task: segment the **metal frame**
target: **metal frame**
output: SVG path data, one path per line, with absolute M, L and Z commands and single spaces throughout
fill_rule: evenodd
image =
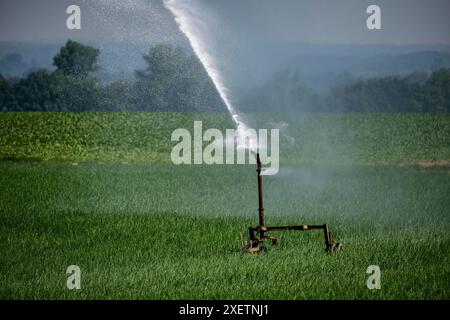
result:
M 262 178 L 262 165 L 260 159 L 259 152 L 256 156 L 257 162 L 258 184 L 258 195 L 259 205 L 258 209 L 259 213 L 259 225 L 256 227 L 249 227 L 249 241 L 243 246 L 242 251 L 249 253 L 254 253 L 266 250 L 266 248 L 263 243 L 266 240 L 270 240 L 274 246 L 277 244 L 277 238 L 266 234 L 267 232 L 276 231 L 296 231 L 319 230 L 323 230 L 325 242 L 326 251 L 331 252 L 337 251 L 341 249 L 341 244 L 333 242 L 332 232 L 331 234 L 328 224 L 318 225 L 308 225 L 286 226 L 277 226 L 273 227 L 269 226 L 265 226 L 264 203 L 263 199 Z

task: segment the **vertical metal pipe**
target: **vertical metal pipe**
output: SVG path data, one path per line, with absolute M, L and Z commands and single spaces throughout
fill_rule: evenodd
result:
M 262 185 L 262 175 L 261 177 L 262 165 L 260 159 L 259 152 L 257 155 L 257 163 L 258 183 L 258 189 L 259 209 L 259 223 L 260 227 L 265 225 L 264 216 L 263 194 Z M 264 233 L 262 230 L 260 233 L 260 238 L 263 239 L 264 237 Z
M 330 234 L 328 224 L 323 224 L 324 232 L 326 248 L 328 251 L 330 250 L 332 245 L 330 237 Z

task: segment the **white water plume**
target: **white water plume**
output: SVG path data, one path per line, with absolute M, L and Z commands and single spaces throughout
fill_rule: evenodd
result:
M 228 93 L 229 92 L 219 71 L 214 57 L 208 45 L 208 34 L 209 27 L 205 22 L 205 17 L 201 14 L 206 12 L 197 2 L 197 0 L 164 0 L 165 7 L 173 14 L 181 32 L 186 36 L 194 52 L 202 64 L 228 110 L 237 128 L 240 140 L 243 145 L 237 146 L 250 149 L 251 151 L 256 152 L 258 147 L 257 142 L 252 139 L 245 139 L 248 135 L 248 127 L 242 120 L 230 99 Z

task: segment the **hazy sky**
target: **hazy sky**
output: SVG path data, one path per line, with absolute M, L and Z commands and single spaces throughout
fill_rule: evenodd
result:
M 250 41 L 275 41 L 295 43 L 369 43 L 402 44 L 450 44 L 450 0 L 282 0 L 199 0 L 207 11 L 214 14 L 217 22 Z M 159 0 L 0 0 L 0 40 L 25 41 L 44 41 L 49 42 L 60 41 L 68 38 L 97 40 L 128 40 L 146 42 L 182 39 L 170 15 Z M 81 5 L 82 15 L 82 31 L 70 31 L 66 29 L 66 7 L 71 4 Z M 366 9 L 369 4 L 378 4 L 382 11 L 382 30 L 370 31 L 366 28 Z

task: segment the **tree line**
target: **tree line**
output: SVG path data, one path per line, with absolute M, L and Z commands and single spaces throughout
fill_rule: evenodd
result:
M 99 70 L 98 60 L 100 50 L 69 40 L 53 59 L 56 70 L 52 72 L 45 69 L 40 69 L 33 71 L 21 79 L 9 79 L 0 74 L 0 111 L 71 111 L 75 112 L 88 111 L 196 111 L 225 110 L 221 100 L 209 78 L 196 57 L 190 56 L 181 48 L 174 47 L 168 44 L 160 44 L 151 48 L 148 54 L 143 56 L 146 63 L 146 69 L 136 71 L 135 81 L 118 81 L 104 85 L 95 76 L 95 72 Z
M 153 46 L 143 58 L 146 64 L 146 69 L 136 71 L 134 80 L 117 81 L 107 84 L 101 83 L 95 76 L 95 72 L 99 69 L 98 60 L 100 50 L 69 40 L 53 59 L 56 70 L 51 72 L 45 69 L 34 70 L 21 79 L 10 79 L 0 74 L 0 111 L 191 111 L 224 111 L 225 107 L 207 74 L 196 57 L 186 53 L 184 49 L 166 44 Z M 264 85 L 240 98 L 239 105 L 243 111 L 297 111 L 320 112 L 450 112 L 450 69 L 437 69 L 430 74 L 422 73 L 413 73 L 407 76 L 388 76 L 375 78 L 348 80 L 336 86 L 326 95 L 315 94 L 305 84 L 298 70 L 286 70 L 278 72 Z
M 278 72 L 273 76 L 272 80 L 247 95 L 239 105 L 245 106 L 246 111 L 282 111 L 290 112 L 295 111 L 318 112 L 450 112 L 450 69 L 436 69 L 430 74 L 423 72 L 415 72 L 405 76 L 392 75 L 383 77 L 348 79 L 336 85 L 326 94 L 318 94 L 312 91 L 305 83 L 298 70 L 286 70 Z
M 406 77 L 394 76 L 361 80 L 358 80 L 352 83 L 339 86 L 334 88 L 328 98 L 328 104 L 334 111 L 367 112 L 450 112 L 450 69 L 440 69 L 432 72 L 429 76 L 419 73 L 414 73 Z

